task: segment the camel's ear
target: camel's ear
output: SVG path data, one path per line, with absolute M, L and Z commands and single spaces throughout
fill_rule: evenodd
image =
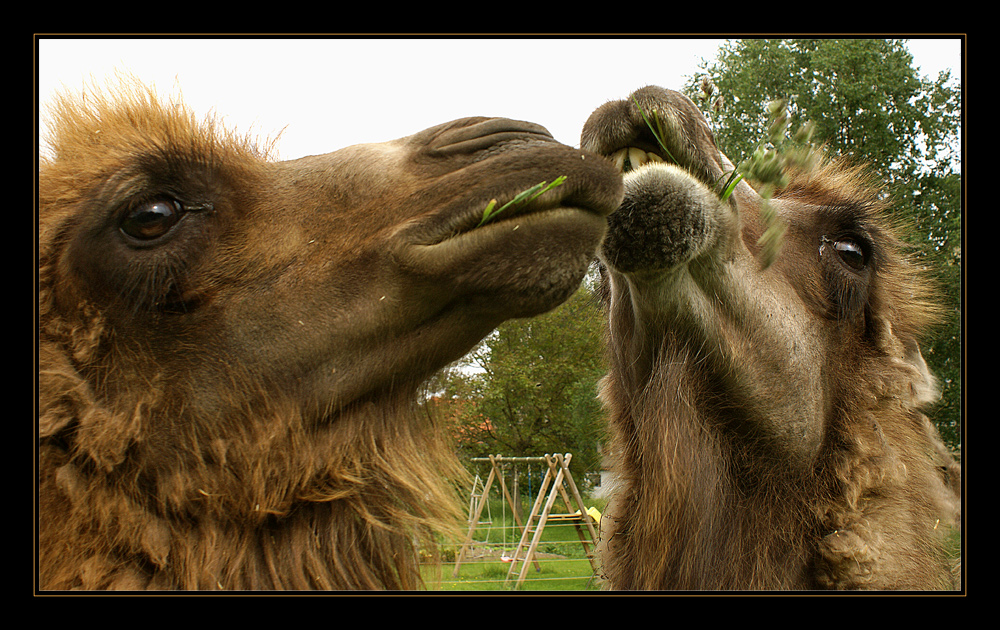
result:
M 914 340 L 907 340 L 904 344 L 904 352 L 903 361 L 912 369 L 913 377 L 910 383 L 910 389 L 913 403 L 918 406 L 924 405 L 935 402 L 942 396 L 937 380 L 931 372 L 922 356 L 919 346 Z
M 55 435 L 69 425 L 77 416 L 81 405 L 87 404 L 85 400 L 90 398 L 89 387 L 72 365 L 63 351 L 54 342 L 42 341 L 39 347 L 39 382 L 38 437 L 43 438 Z
M 881 333 L 879 340 L 880 348 L 899 365 L 904 367 L 908 373 L 909 401 L 912 406 L 918 407 L 935 402 L 940 398 L 941 393 L 937 380 L 929 369 L 921 353 L 918 343 L 911 337 L 898 335 L 887 318 L 879 318 L 880 329 Z
M 43 438 L 55 435 L 79 418 L 84 411 L 96 407 L 94 392 L 76 366 L 90 362 L 103 334 L 103 319 L 95 308 L 81 300 L 74 300 L 78 305 L 73 312 L 73 322 L 66 321 L 56 308 L 53 277 L 55 273 L 54 266 L 50 263 L 39 265 L 39 326 L 40 338 L 38 344 L 38 436 Z M 49 252 L 40 252 L 40 257 L 50 260 L 55 257 Z
M 39 364 L 39 385 L 38 436 L 41 441 L 72 429 L 75 447 L 86 454 L 97 464 L 108 470 L 124 460 L 127 449 L 141 431 L 143 414 L 137 413 L 117 416 L 99 401 L 92 388 L 72 364 L 66 352 L 55 342 L 40 343 Z

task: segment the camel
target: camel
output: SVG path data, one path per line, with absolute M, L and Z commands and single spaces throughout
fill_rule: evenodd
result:
M 718 190 L 734 166 L 716 147 L 710 128 L 693 101 L 678 93 L 649 85 L 597 109 L 583 127 L 581 148 L 617 161 L 624 173 L 625 198 L 609 219 L 609 231 L 599 251 L 607 316 L 608 371 L 599 388 L 610 419 L 620 484 L 602 523 L 601 568 L 607 588 L 645 590 L 951 589 L 956 572 L 942 549 L 944 533 L 955 520 L 959 501 L 944 481 L 959 468 L 920 409 L 935 399 L 938 389 L 919 351 L 919 337 L 937 318 L 933 289 L 901 241 L 898 225 L 864 168 L 831 158 L 795 174 L 770 202 L 786 232 L 774 262 L 763 262 L 761 238 L 767 224 L 760 196 L 744 179 L 725 202 Z M 666 152 L 658 145 L 645 119 L 654 115 L 664 124 Z
M 439 423 L 415 407 L 420 384 L 510 318 L 532 316 L 556 307 L 576 290 L 606 230 L 606 216 L 621 202 L 621 175 L 598 156 L 560 144 L 537 123 L 477 116 L 448 122 L 394 141 L 348 147 L 326 154 L 279 162 L 259 143 L 127 79 L 113 89 L 59 98 L 52 106 L 51 156 L 42 155 L 38 176 L 38 585 L 40 589 L 297 589 L 421 589 L 418 557 L 457 522 L 452 482 L 460 470 Z M 500 211 L 526 189 L 540 192 Z

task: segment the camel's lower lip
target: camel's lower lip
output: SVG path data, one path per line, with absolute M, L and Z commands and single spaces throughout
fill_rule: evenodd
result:
M 606 230 L 607 222 L 605 216 L 588 209 L 569 206 L 551 206 L 544 209 L 514 215 L 462 231 L 452 232 L 442 238 L 420 242 L 413 242 L 403 250 L 397 260 L 406 265 L 418 268 L 428 273 L 454 271 L 455 261 L 465 261 L 470 265 L 476 265 L 481 256 L 530 239 L 559 243 L 560 236 L 573 232 L 592 233 L 595 248 Z
M 521 225 L 531 226 L 558 216 L 563 216 L 563 211 L 603 218 L 599 212 L 588 208 L 565 205 L 561 205 L 558 201 L 536 201 L 521 206 L 502 209 L 503 205 L 495 202 L 492 207 L 493 213 L 488 215 L 489 203 L 483 204 L 481 208 L 458 216 L 443 229 L 436 232 L 433 236 L 423 239 L 418 245 L 433 246 L 456 240 L 461 240 L 478 234 L 477 239 L 493 231 L 514 230 L 521 229 Z
M 735 220 L 731 208 L 721 202 L 716 192 L 695 175 L 674 163 L 651 162 L 624 174 L 625 197 L 619 209 L 608 218 L 608 231 L 601 245 L 600 255 L 607 265 L 622 273 L 635 274 L 660 273 L 676 269 L 706 255 L 725 242 L 724 235 L 729 234 Z
M 439 239 L 425 244 L 430 247 L 439 246 L 459 247 L 465 244 L 481 243 L 487 240 L 522 230 L 528 231 L 562 221 L 585 221 L 588 217 L 605 222 L 605 217 L 591 210 L 578 207 L 557 205 L 512 213 L 507 216 L 499 216 L 484 223 L 479 223 L 468 229 L 452 232 Z

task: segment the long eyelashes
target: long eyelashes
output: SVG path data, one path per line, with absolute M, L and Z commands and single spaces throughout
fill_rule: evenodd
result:
M 820 237 L 819 255 L 822 259 L 825 250 L 829 247 L 846 266 L 857 272 L 863 271 L 869 264 L 871 255 L 870 249 L 864 239 L 851 235 L 842 236 L 833 238 L 824 235 Z
M 144 203 L 130 210 L 120 221 L 119 228 L 123 234 L 134 239 L 145 242 L 157 239 L 168 233 L 181 219 L 183 215 L 183 208 L 180 203 L 172 199 L 160 199 Z
M 118 213 L 118 218 L 114 226 L 119 244 L 115 249 L 119 263 L 111 267 L 111 277 L 116 279 L 112 284 L 117 286 L 113 299 L 137 316 L 144 312 L 185 313 L 194 310 L 199 304 L 200 294 L 189 287 L 189 273 L 193 258 L 197 258 L 196 245 L 205 226 L 204 220 L 193 221 L 199 213 L 205 218 L 215 209 L 212 202 L 183 202 L 171 195 L 158 195 L 131 203 Z
M 119 221 L 118 228 L 130 244 L 143 247 L 154 246 L 170 234 L 188 213 L 209 211 L 213 209 L 213 205 L 209 203 L 197 204 L 185 204 L 171 197 L 159 197 L 135 205 L 127 210 Z
M 837 319 L 848 320 L 860 314 L 866 302 L 871 278 L 872 254 L 871 248 L 865 239 L 856 235 L 848 234 L 831 237 L 827 235 L 820 236 L 819 257 L 825 273 L 829 296 L 836 310 Z

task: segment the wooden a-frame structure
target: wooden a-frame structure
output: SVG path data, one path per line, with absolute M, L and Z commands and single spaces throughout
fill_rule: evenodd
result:
M 594 553 L 598 538 L 594 523 L 597 518 L 587 510 L 569 469 L 572 454 L 547 454 L 543 457 L 504 457 L 491 455 L 487 458 L 473 458 L 472 461 L 491 462 L 491 472 L 485 484 L 464 542 L 457 556 L 453 576 L 457 577 L 460 565 L 469 546 L 488 497 L 488 491 L 494 479 L 499 478 L 504 497 L 512 509 L 518 526 L 522 533 L 505 580 L 507 586 L 513 580 L 515 589 L 519 589 L 526 576 L 526 569 L 529 564 L 534 564 L 536 571 L 541 569 L 535 555 L 545 526 L 549 521 L 573 524 L 593 570 L 597 570 Z M 521 521 L 505 483 L 499 467 L 505 462 L 546 463 L 547 470 L 525 525 Z M 551 512 L 557 496 L 561 496 L 568 512 L 555 514 Z
M 495 480 L 499 480 L 503 496 L 512 510 L 513 515 L 519 529 L 523 531 L 524 527 L 519 512 L 507 487 L 501 469 L 502 463 L 527 463 L 544 461 L 544 458 L 524 457 L 504 457 L 500 455 L 489 455 L 488 458 L 472 458 L 471 461 L 479 463 L 488 461 L 492 464 L 490 472 L 480 494 L 476 495 L 474 484 L 473 493 L 473 501 L 478 495 L 478 501 L 475 506 L 474 513 L 470 515 L 469 527 L 466 537 L 456 557 L 456 562 L 452 577 L 458 577 L 459 568 L 472 541 L 473 534 L 480 523 L 480 517 L 487 503 L 490 489 Z M 539 568 L 537 562 L 535 568 Z

